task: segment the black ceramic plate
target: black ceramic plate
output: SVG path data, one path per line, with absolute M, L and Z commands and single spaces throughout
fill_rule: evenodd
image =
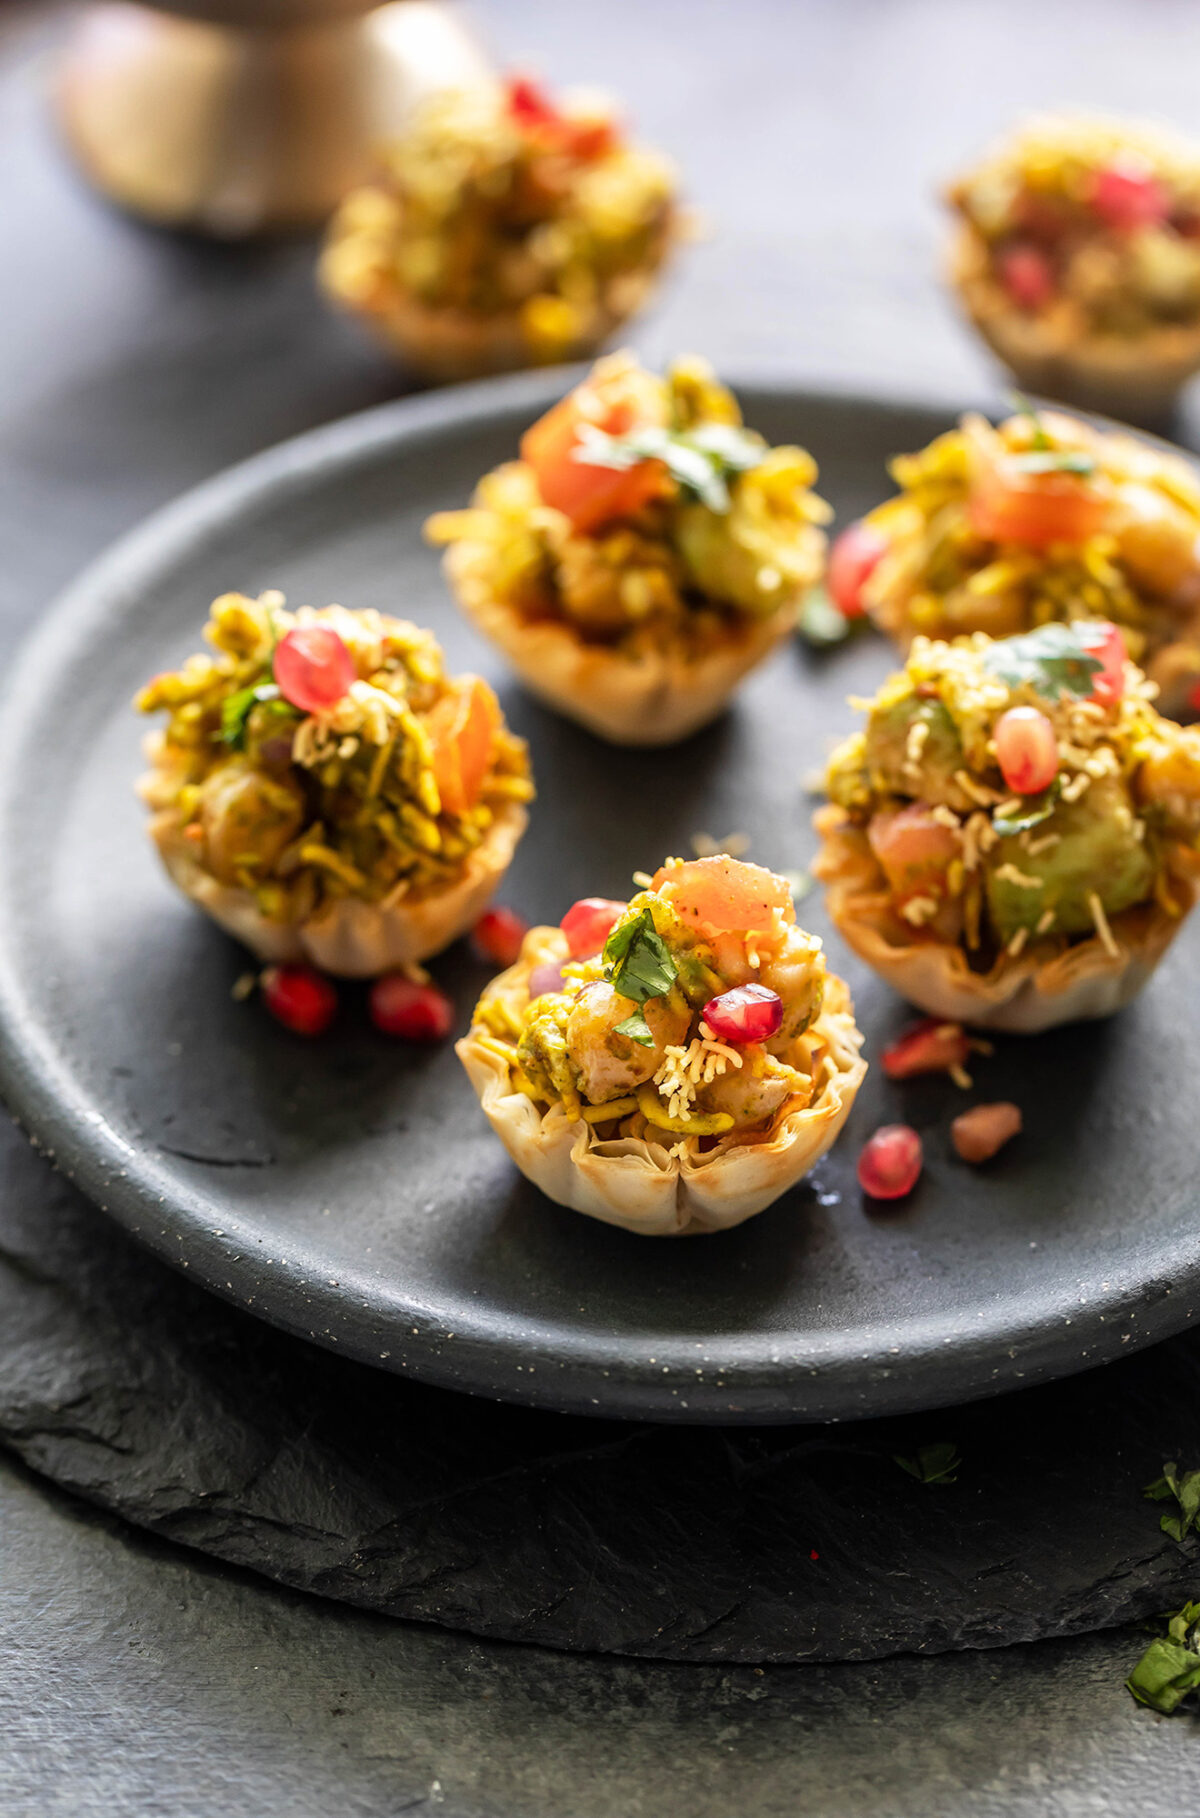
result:
M 408 1050 L 374 1034 L 353 989 L 335 1033 L 306 1044 L 230 994 L 246 956 L 170 889 L 147 845 L 133 788 L 142 729 L 127 705 L 139 681 L 192 649 L 212 595 L 278 584 L 292 600 L 397 610 L 435 628 L 453 667 L 479 668 L 497 683 L 511 723 L 530 739 L 541 798 L 502 896 L 532 919 L 555 919 L 581 893 L 625 894 L 632 871 L 688 849 L 693 833 L 749 835 L 751 856 L 775 868 L 804 868 L 813 847 L 804 781 L 849 719 L 843 696 L 871 689 L 892 663 L 888 647 L 869 635 L 820 657 L 796 643 L 758 673 L 720 724 L 669 753 L 615 752 L 533 704 L 455 614 L 420 530 L 430 509 L 459 503 L 563 385 L 551 374 L 473 387 L 389 406 L 287 444 L 217 479 L 153 519 L 95 566 L 37 631 L 12 682 L 0 727 L 0 994 L 3 1081 L 16 1113 L 99 1203 L 172 1262 L 273 1322 L 374 1363 L 463 1389 L 558 1407 L 679 1420 L 837 1418 L 947 1403 L 1086 1367 L 1184 1326 L 1200 1286 L 1195 1089 L 1200 1066 L 1195 929 L 1187 930 L 1141 1002 L 1113 1021 L 1004 1044 L 978 1064 L 975 1098 L 1014 1098 L 1025 1108 L 1027 1132 L 987 1170 L 970 1171 L 951 1155 L 947 1124 L 968 1100 L 943 1079 L 894 1087 L 874 1067 L 841 1143 L 802 1186 L 734 1233 L 679 1241 L 639 1239 L 553 1206 L 520 1179 L 486 1126 L 452 1050 Z M 881 495 L 887 454 L 924 443 L 948 421 L 931 410 L 745 386 L 747 417 L 774 441 L 800 440 L 819 457 L 823 491 L 846 518 Z M 854 1157 L 872 1127 L 904 1117 L 924 1131 L 928 1163 L 917 1192 L 891 1210 L 865 1204 L 854 1183 Z M 873 1056 L 910 1013 L 841 949 L 814 894 L 800 908 L 851 980 Z M 464 1024 L 486 973 L 460 945 L 434 965 Z

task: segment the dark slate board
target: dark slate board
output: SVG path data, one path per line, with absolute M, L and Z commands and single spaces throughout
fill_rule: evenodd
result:
M 1167 1540 L 1140 1489 L 1168 1457 L 1200 1462 L 1200 1336 L 1187 1336 L 1083 1378 L 949 1413 L 838 1428 L 668 1429 L 560 1416 L 456 1396 L 333 1357 L 214 1299 L 139 1249 L 8 1130 L 0 1143 L 0 1439 L 60 1484 L 156 1533 L 310 1591 L 404 1618 L 550 1646 L 697 1661 L 832 1660 L 986 1646 L 1087 1630 L 1154 1612 L 1196 1592 L 1199 1548 Z M 925 1487 L 903 1474 L 891 1455 L 943 1437 L 957 1441 L 965 1461 L 957 1484 Z

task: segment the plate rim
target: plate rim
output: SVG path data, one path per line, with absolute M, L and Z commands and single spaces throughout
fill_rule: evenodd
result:
M 321 1268 L 294 1261 L 272 1278 L 272 1308 L 259 1304 L 262 1265 L 248 1254 L 235 1255 L 197 1195 L 178 1194 L 172 1223 L 153 1184 L 170 1172 L 126 1140 L 95 1110 L 24 992 L 15 958 L 12 897 L 0 882 L 0 1088 L 29 1139 L 99 1207 L 165 1261 L 201 1279 L 209 1290 L 275 1325 L 366 1363 L 449 1388 L 560 1411 L 676 1422 L 790 1422 L 879 1416 L 974 1399 L 1101 1364 L 1182 1330 L 1195 1315 L 1187 1300 L 1200 1296 L 1200 1232 L 1186 1263 L 1151 1255 L 1110 1279 L 1108 1291 L 1070 1308 L 1073 1348 L 1087 1359 L 1063 1364 L 1052 1318 L 1039 1300 L 1025 1319 L 1013 1315 L 1027 1300 L 989 1304 L 988 1315 L 970 1330 L 953 1314 L 923 1316 L 921 1334 L 892 1365 L 886 1321 L 856 1329 L 805 1333 L 803 1355 L 789 1355 L 786 1333 L 770 1344 L 726 1332 L 715 1340 L 723 1361 L 697 1382 L 696 1342 L 673 1334 L 656 1341 L 653 1359 L 630 1356 L 629 1342 L 556 1327 L 553 1350 L 544 1348 L 517 1316 L 491 1311 L 487 1328 L 448 1331 L 411 1297 L 383 1294 L 377 1277 L 342 1278 L 339 1301 L 320 1296 Z M 26 745 L 29 729 L 21 703 L 44 696 L 44 683 L 61 646 L 110 614 L 114 594 L 142 595 L 152 573 L 288 484 L 516 410 L 545 408 L 588 368 L 577 365 L 542 369 L 395 399 L 305 431 L 218 472 L 159 508 L 107 546 L 53 601 L 19 645 L 0 695 L 0 779 Z M 963 406 L 938 397 L 816 387 L 788 377 L 749 369 L 729 378 L 737 391 L 771 393 L 802 406 L 955 416 Z M 516 1346 L 526 1361 L 517 1378 L 496 1364 L 495 1353 Z M 947 1346 L 962 1364 L 954 1391 L 945 1390 Z M 11 796 L 0 783 L 0 835 L 12 810 Z M 131 1155 L 139 1156 L 142 1181 L 125 1172 Z

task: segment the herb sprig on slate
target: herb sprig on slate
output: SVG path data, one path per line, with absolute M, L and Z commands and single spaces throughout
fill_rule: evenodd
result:
M 1144 1489 L 1143 1494 L 1148 1500 L 1163 1501 L 1174 1498 L 1178 1513 L 1164 1513 L 1160 1519 L 1160 1529 L 1181 1544 L 1191 1529 L 1200 1525 L 1200 1469 L 1180 1474 L 1176 1462 L 1164 1462 L 1162 1475 Z
M 619 995 L 632 999 L 640 1008 L 616 1026 L 616 1031 L 645 1046 L 653 1046 L 654 1039 L 641 1006 L 651 999 L 667 995 L 677 980 L 677 969 L 668 947 L 656 930 L 650 910 L 646 907 L 638 915 L 618 924 L 610 936 L 603 951 L 607 979 Z
M 622 436 L 612 436 L 593 425 L 581 424 L 571 458 L 579 463 L 624 471 L 650 458 L 662 461 L 679 487 L 715 512 L 727 513 L 732 505 L 728 478 L 745 472 L 762 463 L 766 450 L 760 438 L 741 426 L 721 423 L 703 423 L 687 430 L 674 430 L 650 424 Z
M 893 1454 L 894 1462 L 909 1475 L 926 1484 L 955 1483 L 962 1462 L 956 1445 L 952 1442 L 934 1442 L 919 1448 L 914 1455 Z
M 1164 1615 L 1167 1633 L 1150 1644 L 1126 1681 L 1126 1687 L 1137 1701 L 1164 1714 L 1173 1713 L 1185 1697 L 1200 1688 L 1200 1652 L 1197 1647 L 1200 1618 L 1200 1602 L 1188 1602 L 1177 1612 Z
M 1103 668 L 1102 662 L 1087 650 L 1071 625 L 1050 622 L 1029 633 L 996 641 L 983 650 L 982 661 L 985 669 L 1013 688 L 1028 684 L 1043 698 L 1053 701 L 1065 694 L 1082 700 L 1092 693 L 1095 675 Z

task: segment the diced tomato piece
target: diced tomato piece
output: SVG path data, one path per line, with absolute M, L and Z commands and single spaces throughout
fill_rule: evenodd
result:
M 1032 311 L 1042 308 L 1053 298 L 1056 288 L 1054 269 L 1050 260 L 1042 250 L 1032 245 L 1016 243 L 1002 250 L 997 260 L 1000 281 L 1008 296 L 1022 309 Z
M 848 620 L 862 617 L 866 610 L 862 595 L 866 584 L 888 548 L 888 542 L 882 533 L 864 521 L 859 521 L 848 526 L 835 540 L 830 551 L 826 580 L 827 592 L 835 605 Z
M 964 1066 L 970 1051 L 969 1040 L 961 1024 L 932 1018 L 913 1025 L 885 1050 L 881 1058 L 883 1069 L 889 1078 L 899 1080 L 923 1074 L 949 1071 Z
M 1161 223 L 1168 218 L 1169 205 L 1166 193 L 1148 164 L 1135 152 L 1119 153 L 1107 167 L 1098 171 L 1093 180 L 1090 197 L 1092 208 L 1107 225 L 1119 231 L 1132 231 Z
M 857 1168 L 859 1184 L 869 1196 L 881 1199 L 900 1198 L 911 1192 L 919 1177 L 923 1166 L 923 1149 L 919 1134 L 909 1125 L 895 1124 L 880 1127 L 868 1141 L 861 1152 Z
M 268 966 L 262 975 L 261 986 L 264 1004 L 274 1018 L 295 1034 L 311 1037 L 324 1033 L 334 1019 L 339 1004 L 336 988 L 328 977 L 308 965 L 294 963 Z
M 1058 772 L 1059 756 L 1055 731 L 1049 719 L 1038 709 L 1031 706 L 1018 706 L 1009 709 L 999 717 L 993 733 L 998 763 L 1006 786 L 1020 796 L 1040 794 L 1052 784 Z
M 580 428 L 587 423 L 616 438 L 638 428 L 665 423 L 667 409 L 664 388 L 654 376 L 632 365 L 596 371 L 526 431 L 520 446 L 521 457 L 533 470 L 543 502 L 564 513 L 578 531 L 588 532 L 611 520 L 632 516 L 653 498 L 669 495 L 674 485 L 662 461 L 645 459 L 622 471 L 576 460 L 573 453 L 580 445 Z
M 867 830 L 869 843 L 886 875 L 893 894 L 901 905 L 913 897 L 931 895 L 939 901 L 946 892 L 948 867 L 961 853 L 961 842 L 955 831 L 938 820 L 927 805 L 914 804 L 902 809 L 879 811 L 872 817 Z
M 513 965 L 519 956 L 524 938 L 529 924 L 511 908 L 496 906 L 486 911 L 473 928 L 471 938 L 473 946 L 481 958 L 503 968 Z
M 659 868 L 650 887 L 661 895 L 684 922 L 712 932 L 767 933 L 773 928 L 776 910 L 786 922 L 795 922 L 792 892 L 787 882 L 764 868 L 751 863 L 718 855 Z
M 577 900 L 561 919 L 560 928 L 567 938 L 570 956 L 576 959 L 600 953 L 615 923 L 625 914 L 628 904 L 595 896 Z
M 475 805 L 490 763 L 495 737 L 503 719 L 494 691 L 480 677 L 466 676 L 457 678 L 428 714 L 426 724 L 433 746 L 433 770 L 444 812 L 463 814 Z
M 1105 706 L 1112 706 L 1121 700 L 1124 692 L 1127 651 L 1123 635 L 1119 627 L 1109 621 L 1078 621 L 1073 627 L 1087 653 L 1102 663 L 1101 669 L 1094 674 L 1092 691 L 1089 698 Z
M 453 1007 L 449 999 L 431 983 L 418 983 L 399 972 L 382 975 L 372 983 L 368 996 L 368 1009 L 372 1021 L 382 1032 L 400 1039 L 416 1042 L 432 1042 L 446 1039 L 453 1026 Z
M 1024 473 L 1012 457 L 978 467 L 967 500 L 968 521 L 978 536 L 999 542 L 1017 542 L 1040 548 L 1055 543 L 1080 543 L 1104 528 L 1110 513 L 1110 502 L 1088 476 L 1064 472 Z

